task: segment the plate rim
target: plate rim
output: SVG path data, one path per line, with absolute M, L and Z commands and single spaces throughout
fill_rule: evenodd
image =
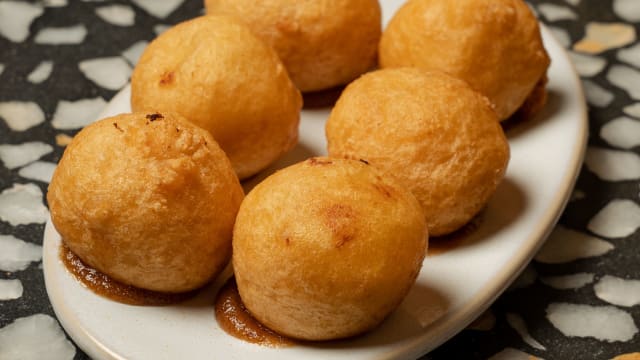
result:
M 571 87 L 577 93 L 572 97 L 577 100 L 575 113 L 580 117 L 575 121 L 579 125 L 575 140 L 575 145 L 572 149 L 569 165 L 558 187 L 566 190 L 554 193 L 550 204 L 539 218 L 534 229 L 528 232 L 529 236 L 505 264 L 500 269 L 499 275 L 493 278 L 482 286 L 480 291 L 469 301 L 465 303 L 443 322 L 439 320 L 433 324 L 435 330 L 431 346 L 425 348 L 423 336 L 417 336 L 394 351 L 401 358 L 414 358 L 424 355 L 449 339 L 459 332 L 490 306 L 520 274 L 533 258 L 557 223 L 569 200 L 580 172 L 587 146 L 589 132 L 587 106 L 579 75 L 566 50 L 544 24 L 540 22 L 540 29 L 544 36 L 554 40 L 555 46 L 572 70 L 570 76 L 572 82 Z M 58 291 L 52 284 L 51 273 L 45 270 L 59 257 L 47 254 L 46 241 L 57 233 L 50 219 L 46 223 L 44 233 L 43 269 L 46 289 L 54 311 L 61 324 L 80 348 L 93 358 L 124 359 L 97 339 L 76 321 L 76 317 L 68 307 L 60 305 L 52 294 Z M 123 96 L 131 89 L 127 84 L 111 99 L 110 103 Z M 102 118 L 108 107 L 97 118 Z
M 545 220 L 537 223 L 535 231 L 531 231 L 524 244 L 501 269 L 500 275 L 482 286 L 483 291 L 468 302 L 451 317 L 447 321 L 444 325 L 437 324 L 436 328 L 443 327 L 437 340 L 432 342 L 438 345 L 425 349 L 418 349 L 421 337 L 417 337 L 406 347 L 411 347 L 413 351 L 409 350 L 400 358 L 411 359 L 425 355 L 457 334 L 466 327 L 476 318 L 490 307 L 496 300 L 524 270 L 545 242 L 557 224 L 570 198 L 580 173 L 588 144 L 589 129 L 588 118 L 588 109 L 581 81 L 575 65 L 571 60 L 569 54 L 556 37 L 545 24 L 539 22 L 541 34 L 553 40 L 571 69 L 571 79 L 573 87 L 577 92 L 575 98 L 581 101 L 577 102 L 579 118 L 576 122 L 580 125 L 571 157 L 570 164 L 560 183 L 566 191 L 554 194 L 552 203 L 540 218 Z M 457 326 L 453 324 L 464 324 Z

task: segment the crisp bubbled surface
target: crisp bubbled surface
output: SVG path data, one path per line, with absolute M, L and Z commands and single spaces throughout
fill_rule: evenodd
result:
M 50 205 L 52 220 L 65 243 L 85 262 L 119 281 L 150 290 L 169 292 L 187 291 L 201 286 L 221 271 L 230 258 L 232 227 L 243 193 L 227 157 L 208 133 L 174 113 L 143 113 L 125 114 L 101 120 L 84 128 L 67 148 L 52 179 L 47 197 Z

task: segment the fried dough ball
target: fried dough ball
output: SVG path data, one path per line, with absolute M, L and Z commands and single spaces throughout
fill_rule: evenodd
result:
M 528 6 L 521 0 L 409 0 L 394 16 L 383 34 L 379 47 L 379 60 L 381 68 L 415 66 L 430 70 L 439 70 L 467 81 L 474 89 L 481 92 L 493 102 L 499 119 L 504 121 L 520 107 L 539 81 L 545 76 L 550 60 L 543 46 L 538 23 Z
M 274 48 L 284 63 L 292 80 L 301 91 L 305 92 L 322 90 L 347 83 L 375 66 L 378 43 L 381 35 L 381 10 L 377 0 L 265 0 L 261 1 L 247 0 L 204 0 L 208 14 L 229 14 L 241 19 L 262 39 Z
M 428 72 L 415 68 L 398 68 L 380 70 L 367 74 L 350 84 L 341 95 L 326 124 L 329 156 L 363 159 L 396 177 L 410 188 L 423 207 L 430 235 L 437 236 L 453 232 L 471 220 L 484 206 L 503 178 L 509 158 L 509 145 L 489 101 L 463 81 L 440 72 Z
M 424 260 L 427 242 L 426 224 L 419 203 L 409 191 L 365 162 L 344 159 L 312 158 L 275 173 L 251 191 L 241 206 L 234 230 L 233 247 L 233 264 L 239 292 L 246 307 L 257 319 L 270 328 L 289 337 L 310 340 L 326 340 L 347 337 L 372 329 L 397 307 L 414 283 Z
M 47 196 L 53 223 L 67 246 L 87 264 L 123 283 L 149 290 L 174 293 L 188 291 L 199 287 L 220 273 L 230 259 L 232 230 L 236 215 L 243 197 L 243 191 L 227 157 L 208 132 L 192 124 L 179 115 L 163 112 L 124 114 L 104 119 L 90 125 L 78 133 L 66 150 L 52 178 Z
M 548 96 L 546 85 L 548 80 L 546 75 L 537 82 L 534 88 L 517 111 L 508 119 L 516 122 L 521 121 L 525 121 L 532 118 L 540 112 L 541 112 L 546 104 Z M 503 127 L 504 125 L 508 122 L 504 122 Z
M 301 95 L 290 80 L 284 67 L 273 50 L 253 35 L 247 27 L 228 17 L 216 16 L 204 16 L 179 24 L 163 33 L 146 48 L 132 75 L 131 105 L 134 111 L 169 111 L 179 113 L 197 125 L 210 131 L 230 159 L 235 171 L 240 179 L 251 176 L 267 166 L 297 143 L 299 114 L 302 104 Z

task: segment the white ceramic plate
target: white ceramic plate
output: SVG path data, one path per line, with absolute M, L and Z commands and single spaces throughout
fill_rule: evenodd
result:
M 542 244 L 557 220 L 568 199 L 581 165 L 587 136 L 587 125 L 585 104 L 579 80 L 563 49 L 543 27 L 544 42 L 552 60 L 549 76 L 549 102 L 543 113 L 534 120 L 517 126 L 508 132 L 511 149 L 511 160 L 506 177 L 485 211 L 479 228 L 471 234 L 467 244 L 437 256 L 427 257 L 416 284 L 398 310 L 377 329 L 369 334 L 351 340 L 275 349 L 250 344 L 227 335 L 216 323 L 213 304 L 219 283 L 213 284 L 194 299 L 182 304 L 163 307 L 144 307 L 124 305 L 96 295 L 76 281 L 66 270 L 59 258 L 60 238 L 49 221 L 44 234 L 44 267 L 46 286 L 52 305 L 63 327 L 82 349 L 95 359 L 208 359 L 212 358 L 309 359 L 362 359 L 415 358 L 433 349 L 461 330 L 491 304 L 522 270 Z M 300 131 L 300 145 L 263 174 L 315 155 L 325 154 L 324 123 L 329 110 L 303 110 Z M 103 116 L 128 112 L 130 91 L 128 86 L 110 102 Z M 402 1 L 383 1 L 385 23 Z

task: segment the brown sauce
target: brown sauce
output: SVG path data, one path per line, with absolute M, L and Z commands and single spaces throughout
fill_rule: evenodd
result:
M 110 299 L 119 302 L 132 305 L 142 305 L 153 306 L 174 304 L 185 300 L 194 296 L 196 292 L 181 293 L 177 294 L 165 293 L 151 291 L 124 284 L 115 280 L 86 264 L 62 242 L 60 248 L 60 257 L 65 266 L 70 273 L 87 288 L 99 295 Z
M 222 329 L 230 335 L 239 339 L 252 343 L 264 346 L 273 347 L 284 347 L 296 344 L 293 340 L 278 334 L 268 328 L 253 317 L 248 311 L 241 300 L 234 276 L 227 281 L 217 295 L 215 306 L 215 313 L 216 319 Z
M 443 236 L 435 237 L 430 237 L 429 240 L 427 255 L 430 256 L 438 255 L 443 253 L 451 251 L 471 243 L 470 235 L 478 229 L 482 221 L 482 213 L 478 214 L 471 221 L 455 232 Z

